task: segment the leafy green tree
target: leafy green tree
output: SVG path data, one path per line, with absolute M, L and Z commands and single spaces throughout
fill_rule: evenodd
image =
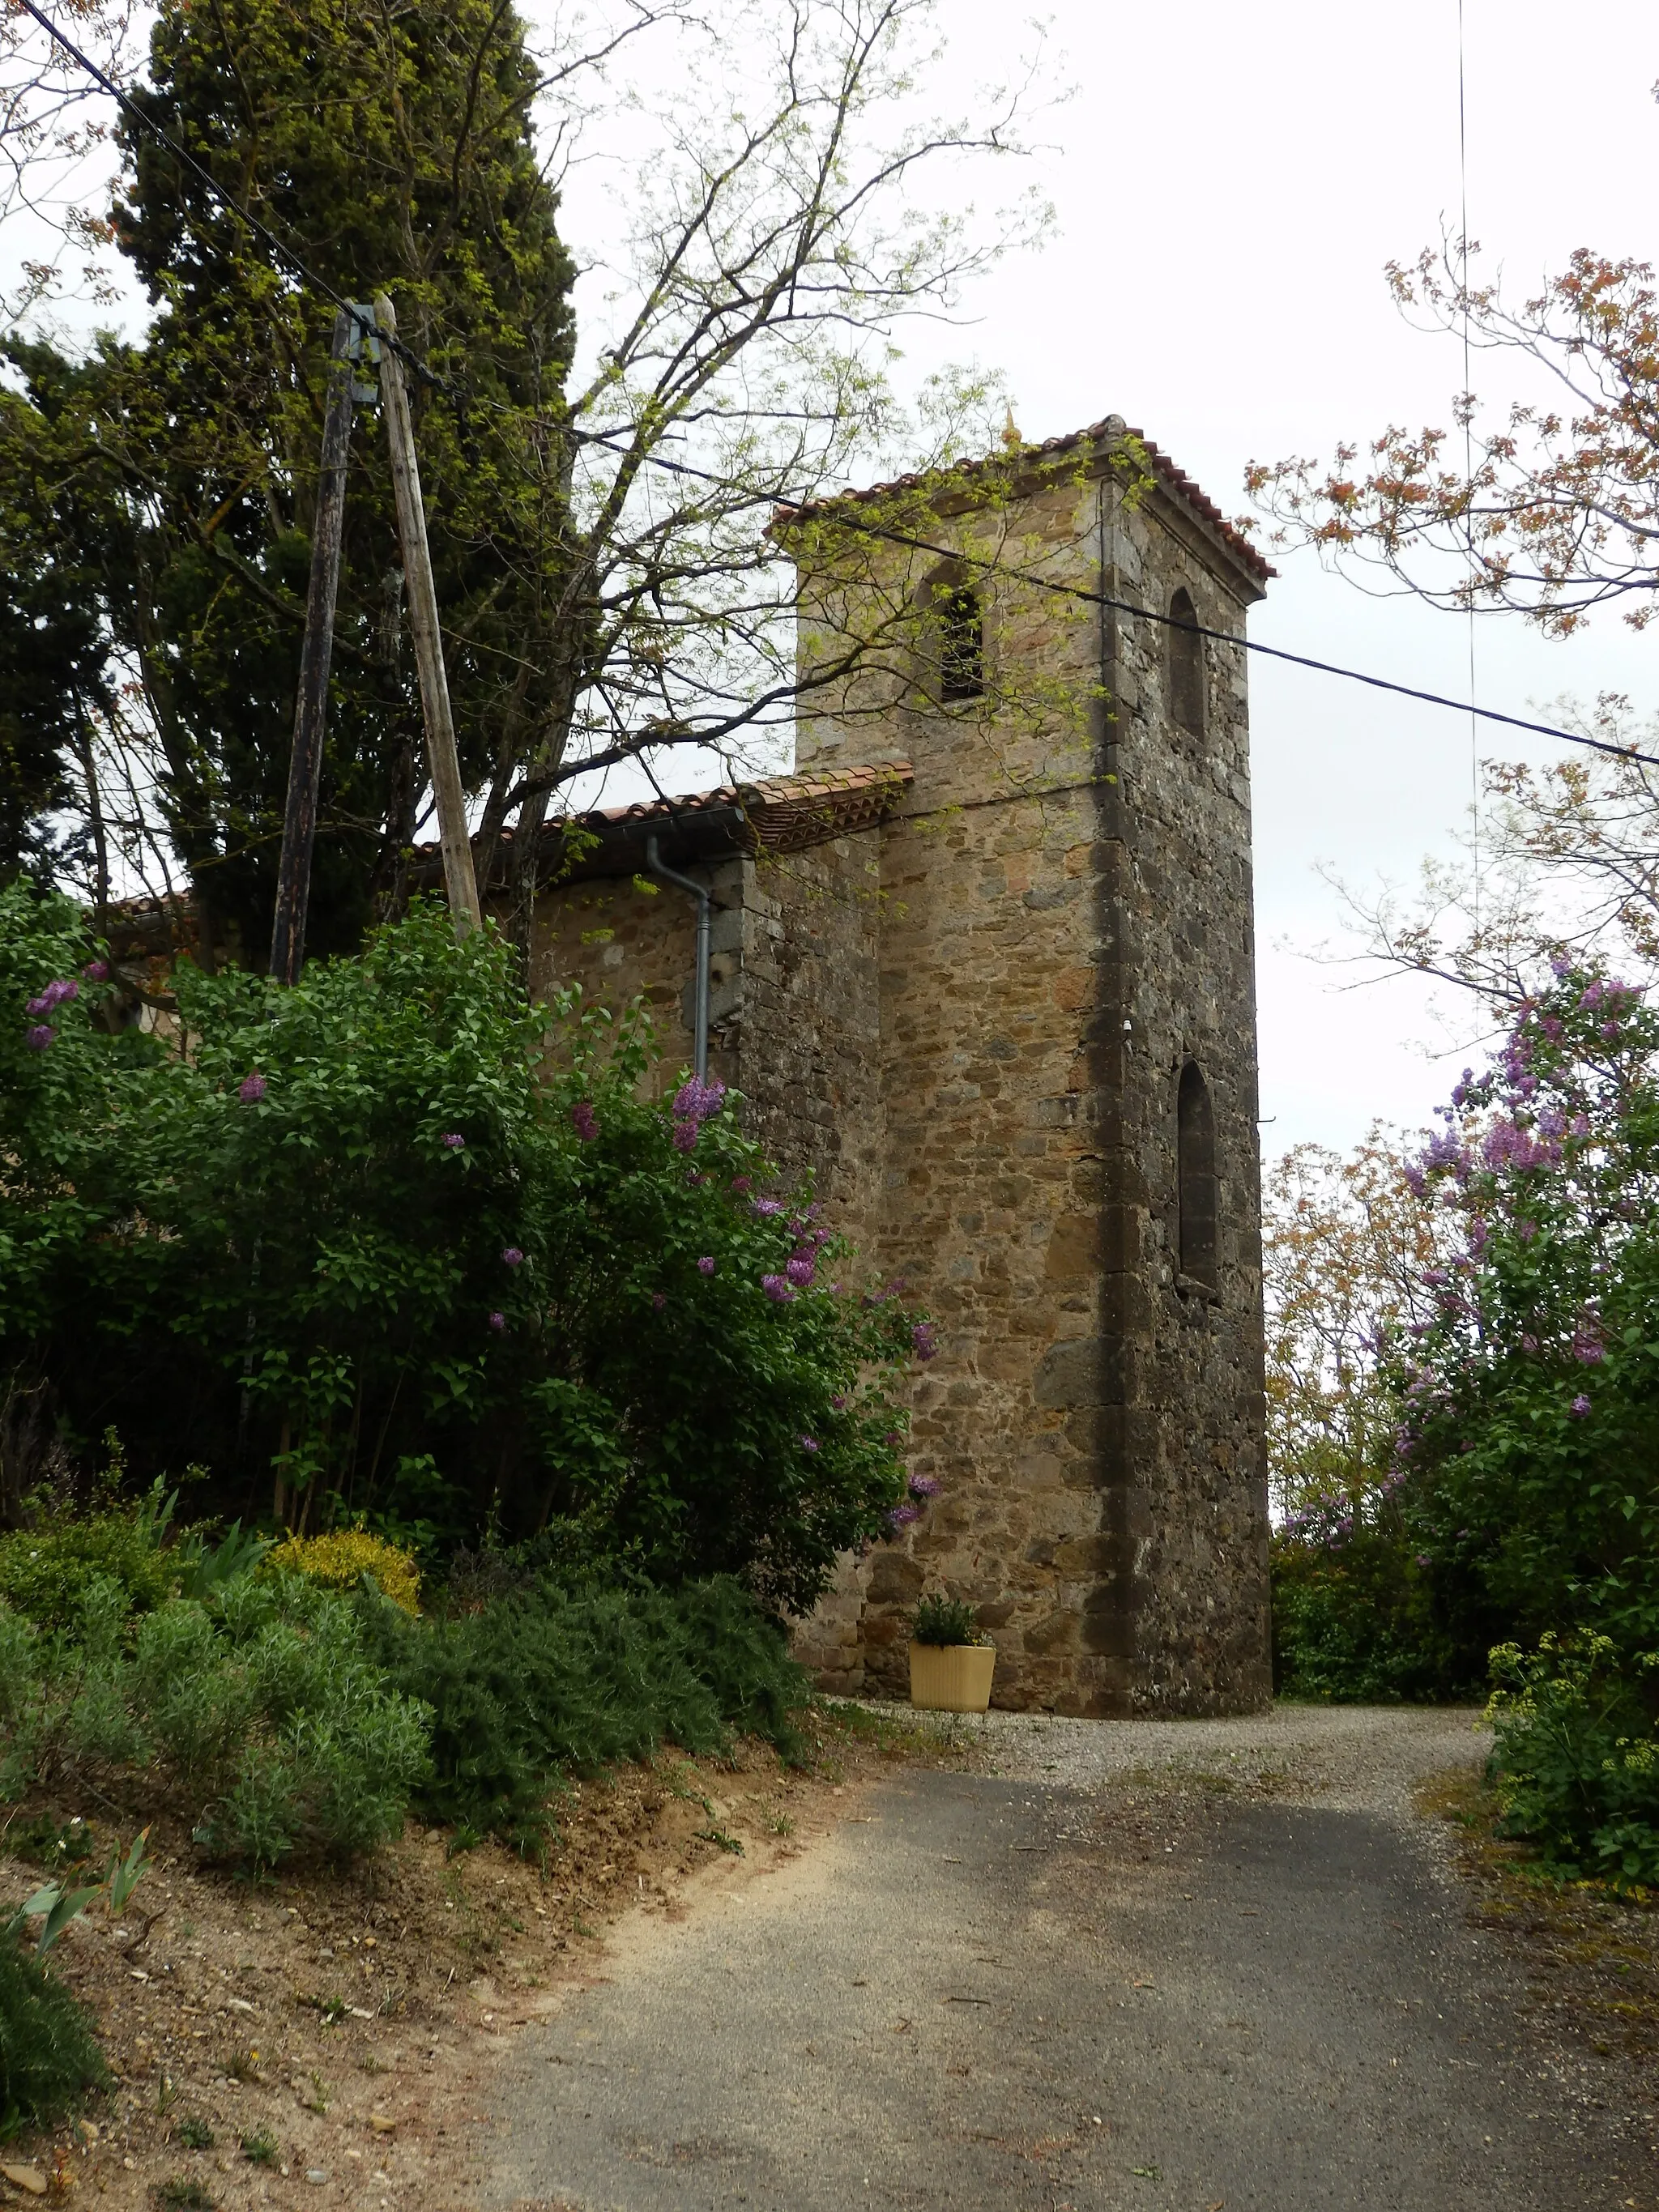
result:
M 168 0 L 157 15 L 140 106 L 329 286 L 355 300 L 391 291 L 404 343 L 432 374 L 415 384 L 417 433 L 458 722 L 471 781 L 534 750 L 550 710 L 556 633 L 568 619 L 562 542 L 568 465 L 562 429 L 573 266 L 556 232 L 556 196 L 538 164 L 528 110 L 538 82 L 514 13 L 488 0 L 392 8 L 228 0 L 208 11 Z M 100 631 L 154 739 L 155 798 L 200 910 L 202 943 L 261 960 L 269 933 L 304 609 L 313 500 L 333 308 L 149 133 L 127 118 L 118 133 L 127 164 L 116 233 L 157 310 L 142 343 L 105 342 L 77 364 L 41 343 L 10 347 L 27 398 L 12 405 L 13 445 L 34 444 L 45 507 L 75 518 L 65 543 L 40 538 L 48 583 Z M 313 950 L 356 945 L 378 901 L 396 906 L 425 780 L 413 659 L 403 651 L 402 589 L 384 438 L 372 415 L 355 438 L 313 905 Z M 15 471 L 0 472 L 0 527 L 27 538 Z M 51 750 L 54 723 L 33 718 L 36 750 Z
M 244 970 L 180 970 L 178 1049 L 99 1029 L 100 981 L 67 900 L 43 905 L 17 884 L 0 896 L 0 1370 L 48 1385 L 71 1448 L 117 1427 L 139 1482 L 198 1460 L 214 1470 L 222 1510 L 306 1530 L 349 1518 L 428 1546 L 556 1530 L 561 1548 L 628 1559 L 659 1580 L 735 1573 L 770 1605 L 810 1607 L 842 1552 L 908 1516 L 897 1372 L 933 1349 L 927 1325 L 870 1284 L 807 1200 L 771 1195 L 769 1170 L 719 1086 L 687 1083 L 668 1107 L 641 1101 L 647 1039 L 568 996 L 550 1012 L 528 1004 L 509 948 L 493 927 L 457 945 L 442 910 L 419 903 L 358 957 L 312 964 L 291 991 Z
M 1464 1079 L 1419 1172 L 1463 1231 L 1462 1248 L 1431 1279 L 1438 1310 L 1399 1370 L 1403 1407 L 1395 1470 L 1413 1542 L 1443 1589 L 1477 1595 L 1496 1633 L 1533 1643 L 1547 1630 L 1593 1629 L 1627 1655 L 1659 1643 L 1659 1017 L 1640 990 L 1560 958 L 1550 987 L 1525 1006 L 1490 1070 Z
M 708 17 L 671 0 L 632 0 L 582 52 L 567 28 L 535 80 L 511 13 L 469 5 L 348 13 L 308 0 L 289 15 L 255 0 L 203 12 L 169 0 L 151 47 L 150 111 L 337 289 L 360 296 L 385 282 L 411 343 L 445 381 L 419 387 L 421 449 L 481 882 L 509 902 L 521 957 L 561 793 L 580 776 L 690 746 L 741 775 L 775 757 L 799 706 L 870 714 L 908 683 L 929 638 L 913 592 L 896 593 L 893 539 L 933 537 L 963 456 L 992 447 L 1006 408 L 994 379 L 947 374 L 902 405 L 891 374 L 902 319 L 950 309 L 965 280 L 1043 223 L 1040 204 L 980 217 L 964 168 L 1015 155 L 1035 58 L 1017 51 L 969 119 L 931 118 L 917 100 L 937 50 L 938 0 L 741 0 Z M 206 942 L 264 952 L 289 731 L 331 313 L 152 141 L 125 127 L 130 173 L 117 227 L 161 309 L 150 342 L 87 362 L 55 468 L 88 471 L 108 514 L 99 568 L 119 676 L 110 723 L 123 779 L 124 860 L 164 890 L 176 854 L 204 911 Z M 370 908 L 395 912 L 424 786 L 413 690 L 402 665 L 385 487 L 376 450 L 369 495 L 353 489 L 313 949 L 356 944 Z M 614 226 L 593 216 L 587 361 L 566 394 L 568 267 L 552 234 L 554 199 L 527 153 L 532 94 L 555 161 L 584 127 L 624 172 Z M 796 557 L 823 580 L 827 551 L 834 590 L 861 610 L 852 629 L 797 605 Z M 640 30 L 657 40 L 649 87 L 605 92 L 604 66 Z M 906 471 L 884 500 L 835 509 L 847 483 Z M 1018 568 L 1024 556 L 976 524 L 975 561 Z M 977 470 L 971 503 L 988 518 L 994 485 Z

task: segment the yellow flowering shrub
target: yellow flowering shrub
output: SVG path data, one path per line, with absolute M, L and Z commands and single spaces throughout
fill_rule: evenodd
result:
M 362 1529 L 344 1529 L 313 1537 L 291 1536 L 272 1547 L 264 1560 L 262 1571 L 297 1574 L 310 1582 L 329 1589 L 349 1590 L 356 1588 L 365 1573 L 386 1597 L 410 1617 L 417 1615 L 418 1571 L 410 1556 L 388 1542 Z

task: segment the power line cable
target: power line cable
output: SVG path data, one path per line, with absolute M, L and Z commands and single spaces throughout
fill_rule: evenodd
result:
M 1614 743 L 1449 697 L 1180 618 L 1175 615 L 1020 569 L 1019 580 L 1040 590 L 1174 628 L 1250 653 L 1518 729 L 1594 750 L 1613 757 L 1659 767 L 1659 757 Z M 997 561 L 848 515 L 843 526 L 902 547 L 974 566 L 991 574 L 1007 574 L 1007 569 Z M 655 466 L 715 483 L 724 480 L 690 465 L 650 455 Z M 821 502 L 828 508 L 838 505 L 833 495 Z M 787 508 L 793 502 L 781 499 L 776 503 Z
M 1477 568 L 1473 542 L 1473 490 L 1470 319 L 1468 296 L 1468 241 L 1465 23 L 1465 0 L 1457 0 L 1458 92 L 1461 281 L 1462 305 L 1463 422 L 1466 484 L 1470 487 L 1470 509 L 1466 520 L 1466 542 L 1470 569 L 1470 597 L 1467 612 L 1468 677 L 1470 703 L 1470 758 L 1473 881 L 1473 916 L 1477 942 L 1480 929 L 1480 768 L 1474 702 L 1476 689 L 1476 642 L 1474 586 Z
M 1464 702 L 1178 618 L 1170 614 L 1024 571 L 1022 580 L 1043 591 L 1175 628 L 1262 656 L 1474 717 L 1646 765 L 1659 767 L 1659 757 L 1600 739 Z M 365 319 L 360 306 L 345 299 L 263 222 L 239 203 L 200 162 L 72 41 L 33 0 L 17 2 L 92 79 L 194 173 L 223 206 L 283 259 L 292 271 L 395 351 L 414 374 L 453 398 L 465 399 L 461 387 L 430 369 L 398 339 L 389 337 Z M 849 520 L 847 526 L 899 545 L 1002 574 L 1000 564 L 877 525 Z M 720 485 L 728 482 L 714 473 L 653 453 L 640 457 L 646 466 Z M 572 441 L 615 450 L 611 434 L 587 433 L 566 426 Z M 808 505 L 777 493 L 767 502 L 783 507 Z
M 414 374 L 430 385 L 443 387 L 446 381 L 417 359 L 401 340 L 386 336 L 360 304 L 347 300 L 251 210 L 242 205 L 202 163 L 70 39 L 33 0 L 16 0 L 18 3 L 75 62 L 140 125 L 161 143 L 206 186 L 226 210 L 264 242 L 296 276 L 352 318 L 365 334 L 389 346 Z

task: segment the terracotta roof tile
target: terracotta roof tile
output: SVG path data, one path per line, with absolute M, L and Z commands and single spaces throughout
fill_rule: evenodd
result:
M 1134 441 L 1145 453 L 1155 476 L 1208 526 L 1249 571 L 1264 582 L 1279 574 L 1245 536 L 1236 528 L 1190 477 L 1139 429 L 1121 426 L 1115 418 L 1109 417 L 1082 429 L 1019 448 L 1021 460 L 1057 457 L 1082 447 L 1123 439 Z M 912 473 L 794 507 L 780 507 L 776 519 L 782 523 L 799 516 L 822 516 L 841 504 L 872 501 L 899 493 L 926 489 L 932 479 L 924 473 Z M 969 478 L 980 471 L 1006 460 L 1007 455 L 994 455 L 958 465 L 956 472 Z
M 721 811 L 734 810 L 744 817 L 754 846 L 780 851 L 798 849 L 872 824 L 890 811 L 915 775 L 908 762 L 846 768 L 811 769 L 799 773 L 591 811 L 568 818 L 570 826 L 603 834 L 657 823 L 672 824 Z M 563 823 L 549 823 L 546 833 L 550 838 L 562 833 Z

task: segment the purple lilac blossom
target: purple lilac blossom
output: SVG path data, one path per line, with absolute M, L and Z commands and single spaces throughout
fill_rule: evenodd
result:
M 582 1099 L 573 1105 L 570 1110 L 570 1119 L 573 1128 L 580 1139 L 585 1142 L 596 1139 L 599 1133 L 598 1121 L 594 1109 L 590 1102 Z
M 907 1504 L 892 1509 L 886 1516 L 888 1525 L 895 1530 L 912 1523 L 921 1517 L 921 1508 L 915 1504 Z
M 769 1273 L 762 1277 L 762 1287 L 767 1297 L 775 1303 L 787 1303 L 795 1298 L 797 1292 L 784 1275 Z
M 843 1410 L 848 1403 L 846 1395 L 838 1393 L 832 1395 L 830 1403 L 834 1410 Z
M 751 1210 L 758 1218 L 771 1218 L 781 1214 L 785 1210 L 781 1202 L 775 1198 L 761 1197 L 751 1200 Z
M 661 1311 L 667 1304 L 665 1294 L 659 1291 L 653 1293 L 651 1301 L 653 1310 Z
M 730 1186 L 732 1192 L 735 1194 L 740 1195 L 747 1192 L 751 1188 L 750 1178 L 744 1176 L 739 1176 L 733 1179 Z
M 937 1477 L 918 1474 L 910 1476 L 908 1486 L 911 1496 L 919 1499 L 931 1498 L 939 1494 L 941 1486 Z
M 525 1255 L 519 1248 L 509 1246 L 502 1250 L 501 1257 L 503 1263 L 511 1268 L 516 1268 L 524 1263 Z
M 463 1148 L 465 1143 L 465 1136 L 459 1133 L 450 1133 L 441 1135 L 441 1143 L 445 1148 L 453 1150 Z
M 674 1148 L 681 1153 L 688 1153 L 694 1150 L 697 1142 L 700 1125 L 696 1119 L 680 1119 L 674 1121 L 672 1139 Z
M 799 1439 L 802 1449 L 810 1454 L 816 1454 L 820 1447 L 817 1440 L 808 1434 L 802 1433 Z
M 101 981 L 107 979 L 110 971 L 108 963 L 100 959 L 95 959 L 86 963 L 81 973 L 88 980 L 94 981 Z
M 1571 1347 L 1573 1358 L 1582 1364 L 1600 1364 L 1605 1358 L 1605 1348 L 1599 1335 L 1589 1322 L 1580 1324 L 1575 1331 L 1571 1342 Z
M 488 1317 L 489 1325 L 492 1330 L 500 1331 L 504 1330 L 507 1325 L 505 1314 L 500 1310 L 491 1311 Z
M 25 1033 L 25 1044 L 30 1050 L 45 1050 L 51 1045 L 58 1033 L 52 1025 L 42 1024 L 30 1028 Z
M 805 1288 L 813 1282 L 815 1273 L 815 1262 L 810 1255 L 796 1254 L 787 1263 L 785 1271 L 789 1281 L 798 1287 Z
M 905 1439 L 902 1431 L 887 1431 L 884 1437 L 884 1442 L 888 1447 L 896 1449 L 903 1444 Z
M 697 1121 L 711 1117 L 721 1110 L 726 1087 L 717 1077 L 705 1083 L 694 1076 L 681 1086 L 673 1101 L 674 1114 Z
M 266 1095 L 267 1086 L 266 1078 L 256 1068 L 246 1077 L 239 1087 L 238 1096 L 242 1103 L 258 1103 Z
M 925 1363 L 935 1357 L 939 1349 L 935 1338 L 934 1324 L 924 1322 L 914 1325 L 911 1334 L 913 1349 L 918 1359 Z
M 1570 1408 L 1571 1414 L 1575 1418 L 1582 1419 L 1587 1417 L 1591 1410 L 1591 1400 L 1586 1395 L 1581 1393 L 1572 1400 Z
M 713 1275 L 715 1271 L 715 1261 L 712 1255 L 702 1255 L 696 1261 L 697 1271 L 705 1277 Z

